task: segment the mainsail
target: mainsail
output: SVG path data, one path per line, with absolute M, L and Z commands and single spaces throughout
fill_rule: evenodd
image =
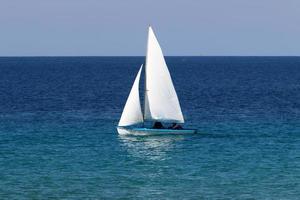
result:
M 149 27 L 147 47 L 146 61 L 145 70 L 145 92 L 144 115 L 144 120 L 155 121 L 170 122 L 174 122 L 183 123 L 184 120 L 180 106 L 176 92 L 169 72 L 160 46 L 154 33 L 151 27 Z
M 120 120 L 118 126 L 128 126 L 143 122 L 143 115 L 141 109 L 140 99 L 139 94 L 139 82 L 142 69 L 143 65 L 140 68 L 138 73 L 136 77 L 133 85 L 129 95 L 126 103 Z

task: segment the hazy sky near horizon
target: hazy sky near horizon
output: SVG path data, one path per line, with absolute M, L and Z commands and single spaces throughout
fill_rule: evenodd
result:
M 147 32 L 147 26 L 151 24 L 160 42 L 165 55 L 243 55 L 247 56 L 256 55 L 300 56 L 300 0 L 180 0 L 64 0 L 1 0 L 0 9 L 0 56 L 106 56 L 110 55 L 117 56 L 145 55 Z

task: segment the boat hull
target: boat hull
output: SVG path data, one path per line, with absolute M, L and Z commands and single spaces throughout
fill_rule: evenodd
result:
M 189 134 L 193 134 L 197 133 L 197 130 L 195 129 L 160 129 L 142 128 L 133 128 L 117 127 L 117 130 L 119 134 L 124 135 L 172 135 L 177 134 L 175 135 Z

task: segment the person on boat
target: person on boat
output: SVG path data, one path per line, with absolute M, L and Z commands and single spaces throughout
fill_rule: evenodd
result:
M 173 123 L 171 127 L 168 128 L 171 129 L 178 129 L 176 130 L 181 129 L 182 129 L 182 126 L 180 125 L 181 124 Z
M 163 129 L 164 128 L 161 122 L 155 122 L 153 126 L 153 129 Z

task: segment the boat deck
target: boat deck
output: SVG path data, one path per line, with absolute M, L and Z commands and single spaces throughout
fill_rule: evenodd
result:
M 143 128 L 132 128 L 118 127 L 117 129 L 119 133 L 120 134 L 124 134 L 141 135 L 164 135 L 168 134 L 172 135 L 175 134 L 193 134 L 197 133 L 197 129 L 161 129 Z

